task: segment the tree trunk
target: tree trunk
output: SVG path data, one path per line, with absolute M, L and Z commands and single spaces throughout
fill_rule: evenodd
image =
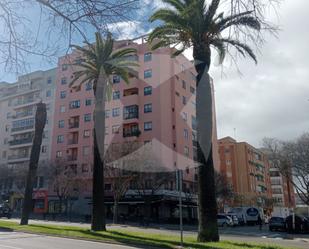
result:
M 35 121 L 35 132 L 30 156 L 29 169 L 27 176 L 27 181 L 25 190 L 24 201 L 21 220 L 20 225 L 28 225 L 29 216 L 32 211 L 33 207 L 33 202 L 32 198 L 33 192 L 33 188 L 37 174 L 37 170 L 39 159 L 40 154 L 43 135 L 44 128 L 46 123 L 46 103 L 38 103 L 36 112 Z
M 118 200 L 116 200 L 114 201 L 114 205 L 113 210 L 114 208 L 113 213 L 113 223 L 116 224 L 118 223 Z
M 201 47 L 195 46 L 194 49 L 193 54 L 195 61 L 195 67 L 197 72 L 196 103 L 197 137 L 198 141 L 197 146 L 197 159 L 199 164 L 198 173 L 198 218 L 199 222 L 198 231 L 198 241 L 202 242 L 215 241 L 219 241 L 219 236 L 217 222 L 217 209 L 215 185 L 215 181 L 212 145 L 213 132 L 212 128 L 213 116 L 213 98 L 210 77 L 208 73 L 210 62 L 211 53 L 209 47 Z
M 98 81 L 94 89 L 94 93 L 96 101 L 95 105 L 94 124 L 95 122 L 94 131 L 94 150 L 93 173 L 93 182 L 92 197 L 93 201 L 92 214 L 92 218 L 91 229 L 94 231 L 105 231 L 106 229 L 105 213 L 104 196 L 104 151 L 105 129 L 105 106 L 106 84 L 106 76 L 104 70 L 105 69 L 101 69 Z

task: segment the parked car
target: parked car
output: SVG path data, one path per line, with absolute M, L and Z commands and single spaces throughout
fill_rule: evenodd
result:
M 217 222 L 218 226 L 225 227 L 229 226 L 233 226 L 233 222 L 232 218 L 225 214 L 218 214 L 217 217 Z
M 269 221 L 269 230 L 271 231 L 278 230 L 285 231 L 286 229 L 286 223 L 284 218 L 282 217 L 271 217 Z
M 240 223 L 238 219 L 237 214 L 230 213 L 226 215 L 231 218 L 233 223 L 233 226 L 237 226 L 241 224 Z
M 9 206 L 5 203 L 1 204 L 0 205 L 0 219 L 1 217 L 5 217 L 9 219 L 10 219 L 12 215 L 12 211 Z
M 293 229 L 293 215 L 291 215 L 286 218 L 286 227 L 288 232 L 291 233 L 309 233 L 309 221 L 306 217 L 298 215 L 295 215 L 295 229 Z

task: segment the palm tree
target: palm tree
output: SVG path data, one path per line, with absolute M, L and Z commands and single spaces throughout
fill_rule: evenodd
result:
M 75 64 L 78 69 L 74 74 L 74 78 L 70 84 L 71 87 L 78 88 L 85 83 L 92 83 L 95 100 L 94 123 L 95 121 L 94 132 L 94 150 L 93 173 L 93 191 L 92 195 L 93 201 L 91 230 L 98 231 L 106 230 L 105 221 L 104 194 L 104 161 L 105 119 L 105 104 L 106 98 L 109 98 L 112 89 L 112 85 L 109 80 L 109 77 L 114 74 L 119 76 L 127 83 L 129 83 L 130 71 L 132 66 L 137 66 L 137 64 L 131 61 L 129 57 L 131 55 L 136 54 L 136 50 L 132 48 L 126 48 L 113 51 L 114 41 L 111 34 L 109 32 L 105 40 L 104 40 L 99 32 L 95 34 L 96 40 L 94 44 L 86 43 L 86 47 L 74 46 L 73 47 L 82 54 L 84 60 L 80 64 Z
M 46 124 L 47 115 L 46 108 L 46 104 L 41 102 L 37 104 L 37 108 L 35 118 L 35 132 L 31 151 L 29 165 L 29 169 L 27 174 L 27 178 L 25 191 L 24 200 L 20 225 L 28 225 L 29 217 L 31 212 L 33 208 L 33 197 L 32 199 L 33 191 L 33 187 L 35 184 L 35 180 L 37 175 L 37 171 L 40 154 L 42 141 L 43 137 L 44 128 Z
M 217 208 L 215 192 L 214 169 L 212 154 L 212 95 L 210 78 L 208 73 L 211 63 L 211 48 L 214 48 L 218 53 L 221 64 L 227 52 L 228 46 L 234 47 L 241 55 L 250 57 L 257 63 L 255 55 L 251 48 L 236 37 L 234 38 L 227 32 L 231 27 L 244 28 L 243 32 L 250 30 L 259 31 L 261 27 L 260 22 L 253 16 L 253 12 L 248 11 L 224 17 L 224 13 L 216 14 L 221 0 L 161 0 L 170 7 L 157 10 L 150 18 L 150 22 L 161 21 L 161 24 L 153 30 L 149 36 L 149 40 L 152 44 L 153 49 L 169 46 L 176 48 L 173 57 L 178 55 L 188 48 L 193 48 L 194 67 L 197 73 L 196 82 L 196 99 L 197 111 L 196 109 L 198 143 L 197 148 L 197 156 L 199 165 L 198 172 L 198 177 L 199 227 L 198 240 L 202 242 L 207 241 L 218 241 L 219 239 L 217 224 Z M 227 38 L 223 35 L 227 33 Z

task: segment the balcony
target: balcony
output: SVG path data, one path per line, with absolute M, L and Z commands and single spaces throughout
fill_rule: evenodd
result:
M 139 116 L 138 105 L 130 105 L 132 106 L 128 106 L 124 107 L 123 112 L 123 118 L 124 120 L 133 119 L 138 119 Z
M 27 137 L 29 138 L 18 139 L 10 141 L 9 140 L 9 145 L 12 146 L 21 145 L 25 144 L 32 143 L 33 138 L 31 137 Z
M 77 161 L 77 155 L 70 155 L 68 156 L 67 157 L 67 161 Z
M 138 95 L 138 88 L 132 88 L 124 90 L 123 95 L 124 97 L 134 95 Z
M 69 122 L 69 129 L 79 128 L 79 122 Z
M 123 127 L 123 137 L 139 137 L 141 133 L 141 131 L 139 129 L 138 124 L 134 123 L 129 124 L 125 125 Z
M 20 161 L 29 160 L 29 157 L 31 157 L 27 154 L 21 154 L 19 155 L 9 155 L 8 158 L 9 161 Z
M 68 145 L 74 145 L 78 144 L 78 138 L 73 138 L 68 140 Z
M 20 106 L 28 105 L 30 104 L 34 104 L 38 102 L 38 99 L 31 98 L 26 100 L 16 102 L 13 106 L 15 107 Z
M 28 125 L 30 126 L 26 126 L 14 128 L 11 129 L 11 132 L 15 132 L 27 130 L 32 129 L 34 129 L 34 125 Z

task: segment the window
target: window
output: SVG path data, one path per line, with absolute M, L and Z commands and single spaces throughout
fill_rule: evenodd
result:
M 138 105 L 130 105 L 132 106 L 128 106 L 124 107 L 123 118 L 126 119 L 138 118 L 139 111 L 138 110 Z
M 119 83 L 120 83 L 120 76 L 118 75 L 113 75 L 113 82 L 114 84 Z
M 63 105 L 61 106 L 60 107 L 60 112 L 63 113 L 65 112 L 65 106 Z
M 185 96 L 182 96 L 182 102 L 185 106 L 187 102 L 187 101 Z
M 190 91 L 194 96 L 195 94 L 195 88 L 191 86 L 190 87 Z
M 46 97 L 51 97 L 51 90 L 47 90 L 46 93 Z
M 152 130 L 152 122 L 145 122 L 144 125 L 144 131 L 148 131 Z
M 153 77 L 152 76 L 152 70 L 150 69 L 146 70 L 144 72 L 144 79 L 149 78 Z
M 62 78 L 61 79 L 61 84 L 63 85 L 67 84 L 67 79 L 68 78 L 64 77 Z
M 197 125 L 196 118 L 195 116 L 191 116 L 191 125 L 193 130 L 196 130 L 197 129 Z
M 185 146 L 184 149 L 184 155 L 188 157 L 189 157 L 189 147 Z
M 86 137 L 90 137 L 90 130 L 84 130 L 84 133 L 83 135 L 86 139 Z
M 60 98 L 63 99 L 66 97 L 66 91 L 61 91 L 60 94 Z
M 105 135 L 108 135 L 108 126 L 105 126 Z
M 146 87 L 144 89 L 144 96 L 151 95 L 152 93 L 152 87 L 150 86 Z
M 68 69 L 68 65 L 66 64 L 62 64 L 62 71 L 66 71 Z
M 88 146 L 84 146 L 83 149 L 83 154 L 84 156 L 88 156 L 90 153 L 90 147 Z
M 188 140 L 189 136 L 188 129 L 184 129 L 184 138 Z
M 121 125 L 115 125 L 113 126 L 112 127 L 112 133 L 115 134 L 119 134 L 120 126 Z
M 120 116 L 120 108 L 113 108 L 112 111 L 112 116 L 115 117 Z
M 113 100 L 121 99 L 120 98 L 120 91 L 114 91 L 113 94 Z
M 92 99 L 86 99 L 85 101 L 85 105 L 88 106 L 90 106 L 92 103 Z
M 186 89 L 186 83 L 183 79 L 182 81 L 182 85 L 183 89 Z
M 85 114 L 84 117 L 84 122 L 90 122 L 91 120 L 91 114 L 87 113 L 89 114 Z
M 51 84 L 52 83 L 52 79 L 53 78 L 49 77 L 47 79 L 47 84 Z
M 144 113 L 148 113 L 152 112 L 152 105 L 150 102 L 149 104 L 145 104 L 144 107 Z
M 92 83 L 91 82 L 87 82 L 85 85 L 85 90 L 88 91 L 92 90 Z
M 64 141 L 64 136 L 62 135 L 58 135 L 57 139 L 57 143 L 63 143 Z
M 146 53 L 144 55 L 144 62 L 147 62 L 152 60 L 152 53 L 150 52 Z
M 110 110 L 105 110 L 105 118 L 109 118 L 110 116 Z
M 86 164 L 82 164 L 82 172 L 84 173 L 88 172 L 88 165 Z
M 46 153 L 47 151 L 47 146 L 42 146 L 41 151 L 42 153 Z
M 182 112 L 182 117 L 184 121 L 187 121 L 187 113 L 186 112 Z
M 58 128 L 64 128 L 65 124 L 65 121 L 63 120 L 59 120 L 58 123 Z
M 73 100 L 75 101 L 71 101 L 69 105 L 70 110 L 71 109 L 75 109 L 80 108 L 80 100 Z

